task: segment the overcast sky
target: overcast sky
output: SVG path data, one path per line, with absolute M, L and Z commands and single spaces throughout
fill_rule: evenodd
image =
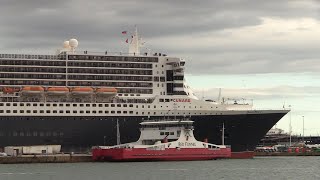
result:
M 98 0 L 0 0 L 0 52 L 28 52 L 32 53 L 45 52 L 54 53 L 56 49 L 62 46 L 63 41 L 73 38 L 79 39 L 79 49 L 91 51 L 127 51 L 125 39 L 121 32 L 125 30 L 132 31 L 135 24 L 138 26 L 140 33 L 146 42 L 146 47 L 155 52 L 162 52 L 172 56 L 182 57 L 186 59 L 186 67 L 187 79 L 196 91 L 204 92 L 213 98 L 217 88 L 224 88 L 225 95 L 232 96 L 241 96 L 258 99 L 257 107 L 263 107 L 266 103 L 271 107 L 285 102 L 294 104 L 295 119 L 300 119 L 301 115 L 308 114 L 308 110 L 314 112 L 310 117 L 309 123 L 306 127 L 306 131 L 314 134 L 320 132 L 320 123 L 316 121 L 320 114 L 319 107 L 316 101 L 311 101 L 307 98 L 320 100 L 320 58 L 320 1 L 302 0 L 210 0 L 195 1 L 187 0 L 182 1 L 170 0 L 143 0 L 139 1 L 129 0 L 116 1 Z M 287 128 L 288 120 L 287 116 L 278 123 L 283 129 Z M 299 127 L 295 132 L 299 133 Z

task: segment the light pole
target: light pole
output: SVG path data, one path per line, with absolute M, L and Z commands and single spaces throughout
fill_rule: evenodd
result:
M 291 116 L 291 112 L 292 114 L 291 109 L 291 105 L 289 105 L 290 112 L 289 119 L 289 147 L 291 147 L 292 143 L 292 131 Z
M 303 131 L 302 140 L 304 143 L 304 116 L 302 116 L 303 120 Z

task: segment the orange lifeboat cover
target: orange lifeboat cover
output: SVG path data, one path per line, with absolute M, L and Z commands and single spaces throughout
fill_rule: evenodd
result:
M 69 92 L 69 88 L 65 87 L 52 87 L 47 89 L 49 90 L 47 91 L 52 92 Z
M 117 89 L 115 88 L 99 88 L 95 91 L 98 92 L 108 92 L 117 93 Z
M 17 88 L 9 87 L 4 87 L 3 90 L 4 93 L 12 93 L 17 92 L 21 89 Z
M 94 90 L 92 88 L 88 87 L 77 87 L 71 90 L 74 92 L 91 92 Z
M 31 86 L 29 87 L 25 87 L 21 90 L 26 91 L 44 91 L 44 88 L 40 86 Z

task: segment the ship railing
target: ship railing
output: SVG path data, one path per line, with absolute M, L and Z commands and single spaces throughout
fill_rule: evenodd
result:
M 179 118 L 175 119 L 170 119 L 158 118 L 160 119 L 156 118 L 158 119 L 142 119 L 144 123 L 145 122 L 159 122 L 170 121 L 168 122 L 173 121 L 191 121 L 191 119 L 190 118 L 186 118 L 180 119 L 182 118 L 178 119 Z
M 210 150 L 216 150 L 221 148 L 221 146 L 225 146 L 227 148 L 231 148 L 231 145 L 210 145 L 209 143 L 208 148 Z
M 152 53 L 144 52 L 139 54 L 137 53 L 131 53 L 117 52 L 109 51 L 101 52 L 89 51 L 85 50 L 84 51 L 80 51 L 70 52 L 72 51 L 65 52 L 69 55 L 98 55 L 103 56 L 107 55 L 116 56 L 135 56 L 140 57 L 153 56 L 167 56 L 166 54 L 160 53 Z
M 250 100 L 243 98 L 222 98 L 221 104 L 228 105 L 253 105 L 253 99 L 248 99 Z
M 284 107 L 280 107 L 278 108 L 254 108 L 250 110 L 252 111 L 256 111 L 271 110 L 292 110 L 289 108 Z
M 77 51 L 75 52 L 67 52 L 68 55 L 90 55 L 105 56 L 105 55 L 112 56 L 139 56 L 137 57 L 146 56 L 151 56 L 147 54 L 141 54 L 131 53 L 115 52 L 111 52 L 107 51 L 103 52 L 85 51 Z
M 0 54 L 0 59 L 27 59 L 38 60 L 36 59 L 43 60 L 43 59 L 50 60 L 65 60 L 66 58 L 66 56 L 62 54 L 60 55 L 42 55 L 26 54 Z

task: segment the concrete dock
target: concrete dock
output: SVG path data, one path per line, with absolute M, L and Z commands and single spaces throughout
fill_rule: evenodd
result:
M 28 163 L 69 163 L 88 162 L 92 162 L 92 156 L 89 154 L 57 154 L 55 155 L 30 155 L 10 156 L 6 156 L 0 157 L 0 164 L 9 164 Z
M 287 152 L 255 152 L 255 155 L 253 156 L 320 156 L 320 152 L 303 152 L 299 153 Z

